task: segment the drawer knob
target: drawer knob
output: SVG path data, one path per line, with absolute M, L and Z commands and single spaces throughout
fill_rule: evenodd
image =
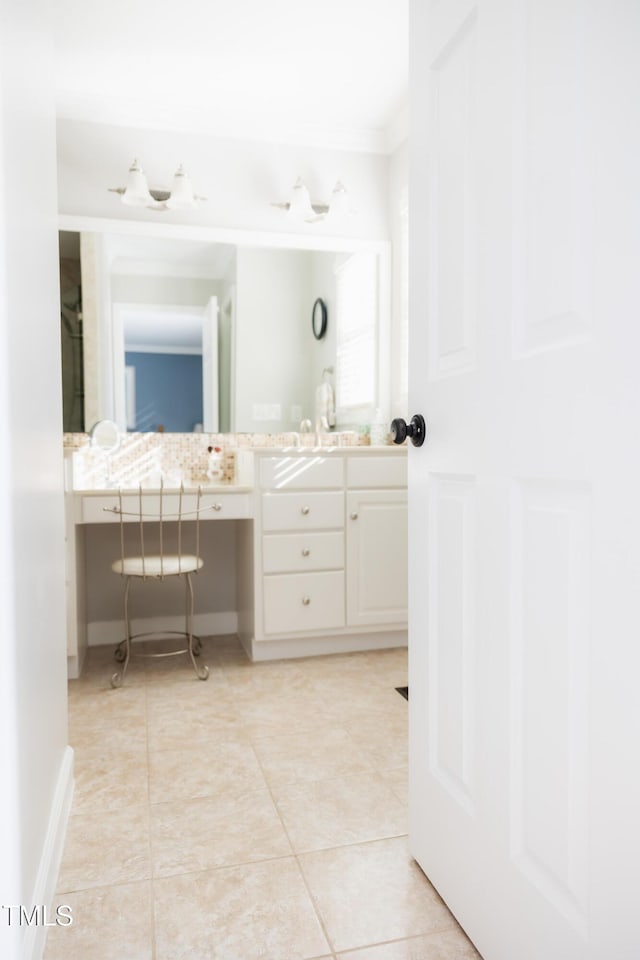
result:
M 307 557 L 310 555 L 310 549 L 308 548 L 304 548 L 302 551 L 302 556 Z
M 310 508 L 307 506 L 303 506 L 301 509 L 301 513 L 304 515 L 308 515 L 310 511 Z
M 358 514 L 357 512 L 353 512 L 350 514 L 350 518 L 353 520 L 359 519 L 358 518 Z
M 303 605 L 307 606 L 310 605 L 311 601 L 311 599 L 309 596 L 305 596 L 302 600 Z
M 220 511 L 222 508 L 222 504 L 218 503 L 214 503 L 211 508 L 215 511 Z

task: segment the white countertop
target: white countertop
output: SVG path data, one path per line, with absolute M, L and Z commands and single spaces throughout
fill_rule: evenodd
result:
M 199 486 L 203 494 L 244 494 L 254 492 L 254 458 L 259 459 L 269 457 L 332 459 L 347 457 L 361 459 L 369 457 L 398 458 L 407 458 L 407 445 L 388 445 L 299 447 L 294 445 L 288 446 L 270 446 L 246 448 L 238 451 L 236 462 L 236 470 L 237 482 L 225 483 L 203 482 L 199 484 L 191 480 L 184 483 L 183 489 L 185 494 L 196 493 Z M 85 476 L 80 475 L 78 484 L 72 482 L 72 471 L 67 476 L 69 483 L 67 493 L 88 496 L 98 496 L 107 494 L 117 494 L 119 489 L 126 495 L 138 494 L 140 487 L 128 480 L 125 486 L 119 487 L 117 483 L 106 484 L 97 482 L 88 486 Z M 157 482 L 143 482 L 142 490 L 145 495 L 161 492 Z M 162 488 L 165 493 L 178 494 L 181 488 L 173 481 L 168 481 Z

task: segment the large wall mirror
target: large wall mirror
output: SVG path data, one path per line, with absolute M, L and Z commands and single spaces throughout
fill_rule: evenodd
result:
M 319 385 L 330 382 L 334 393 L 337 428 L 350 429 L 368 421 L 375 407 L 385 406 L 388 317 L 388 244 L 347 242 L 319 248 L 306 236 L 296 248 L 257 236 L 211 238 L 167 235 L 165 231 L 120 232 L 115 224 L 60 230 L 61 305 L 64 429 L 73 432 L 87 430 L 100 419 L 113 419 L 122 431 L 211 432 L 263 433 L 299 430 L 303 421 L 317 422 Z M 327 307 L 326 335 L 319 339 L 313 336 L 312 310 L 319 297 Z

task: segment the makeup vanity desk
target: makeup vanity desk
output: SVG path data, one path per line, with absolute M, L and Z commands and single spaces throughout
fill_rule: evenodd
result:
M 222 630 L 216 630 L 216 611 L 196 617 L 195 630 L 202 635 L 236 631 L 250 659 L 259 660 L 401 646 L 407 643 L 407 447 L 254 448 L 240 475 L 243 484 L 202 485 L 200 541 L 204 546 L 220 520 L 234 521 L 234 548 L 235 592 Z M 113 635 L 106 639 L 88 619 L 86 601 L 89 539 L 84 536 L 90 525 L 117 524 L 118 489 L 69 489 L 66 495 L 66 562 L 69 677 L 79 677 L 88 645 L 121 640 L 122 621 L 112 620 Z M 183 512 L 195 505 L 195 486 L 184 488 Z M 123 496 L 137 496 L 138 488 L 124 491 Z M 113 616 L 121 617 L 119 605 Z

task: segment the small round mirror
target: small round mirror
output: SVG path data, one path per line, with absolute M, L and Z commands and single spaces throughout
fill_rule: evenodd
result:
M 114 421 L 105 419 L 97 422 L 92 428 L 90 432 L 90 439 L 91 445 L 107 453 L 111 453 L 118 449 L 120 442 L 120 436 L 117 425 Z
M 312 328 L 314 336 L 317 340 L 322 339 L 326 333 L 327 323 L 327 308 L 325 303 L 321 298 L 317 298 L 313 306 L 312 315 Z

